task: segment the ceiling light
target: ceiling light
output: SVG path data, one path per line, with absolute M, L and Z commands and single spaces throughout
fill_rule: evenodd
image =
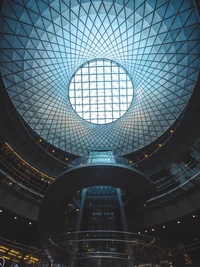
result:
M 17 217 L 14 217 L 14 219 L 17 219 Z
M 163 230 L 164 229 L 167 227 L 163 226 Z
M 195 218 L 195 215 L 191 216 L 194 218 Z
M 154 231 L 154 229 L 151 230 Z
M 177 221 L 178 224 L 180 224 L 180 221 Z
M 31 223 L 33 222 L 29 222 L 29 225 L 33 224 Z

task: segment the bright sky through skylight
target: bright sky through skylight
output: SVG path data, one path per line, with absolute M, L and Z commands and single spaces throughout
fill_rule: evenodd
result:
M 89 122 L 97 124 L 105 124 L 110 123 L 116 120 L 124 115 L 129 107 L 132 101 L 133 97 L 133 87 L 132 82 L 129 76 L 125 70 L 118 64 L 110 60 L 104 59 L 97 59 L 88 62 L 84 64 L 76 71 L 71 80 L 69 88 L 69 97 L 71 104 L 73 108 L 80 117 Z

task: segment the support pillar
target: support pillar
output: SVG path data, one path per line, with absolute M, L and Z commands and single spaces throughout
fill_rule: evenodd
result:
M 116 190 L 117 194 L 117 196 L 119 204 L 121 217 L 123 230 L 125 232 L 124 235 L 125 240 L 130 241 L 131 241 L 130 235 L 128 234 L 129 230 L 127 220 L 125 211 L 123 206 L 123 202 L 121 196 L 121 189 L 117 188 Z M 134 259 L 132 251 L 131 243 L 127 242 L 126 243 L 126 248 L 128 256 L 128 259 L 130 259 L 128 266 L 131 267 L 133 266 Z
M 79 211 L 77 215 L 76 227 L 75 230 L 76 232 L 80 231 L 81 225 L 83 214 L 83 210 L 85 201 L 86 193 L 87 189 L 83 189 L 81 193 L 80 207 Z M 71 262 L 70 263 L 70 267 L 74 267 L 76 262 L 73 258 L 75 257 L 77 252 L 78 246 L 78 244 L 80 243 L 76 242 L 74 244 L 73 242 L 71 254 L 72 256 L 73 257 Z M 74 235 L 74 240 L 78 240 L 79 238 L 79 233 L 78 233 Z

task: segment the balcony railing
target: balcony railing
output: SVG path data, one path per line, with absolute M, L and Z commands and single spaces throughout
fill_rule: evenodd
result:
M 42 241 L 46 251 L 59 259 L 62 259 L 62 264 L 70 264 L 70 262 L 74 261 L 74 266 L 79 266 L 80 262 L 86 263 L 93 260 L 111 260 L 116 263 L 116 266 L 120 266 L 122 260 L 123 262 L 123 266 L 130 266 L 129 262 L 135 266 L 135 264 L 157 264 L 161 261 L 171 262 L 170 245 L 163 241 L 153 237 L 129 232 L 103 230 L 96 230 L 94 231 L 88 231 L 70 232 L 49 237 Z M 131 249 L 127 250 L 127 243 L 130 248 Z M 126 238 L 128 235 L 129 239 Z
M 165 174 L 160 173 L 160 176 L 156 178 L 152 177 L 151 176 L 152 180 L 155 180 L 156 192 L 156 196 L 148 200 L 145 207 L 142 209 L 153 207 L 170 201 L 179 196 L 185 192 L 193 189 L 200 184 L 200 164 L 199 160 L 195 160 L 187 165 L 174 163 L 169 166 L 171 171 Z M 0 156 L 0 172 L 1 182 L 5 183 L 9 187 L 28 197 L 33 198 L 37 201 L 41 201 L 51 181 L 46 179 L 39 174 L 33 170 L 24 167 L 22 168 L 17 166 L 16 161 L 14 157 L 6 158 L 3 153 Z M 97 151 L 98 153 L 80 158 L 78 158 L 66 164 L 66 169 L 74 168 L 78 166 L 83 166 L 87 164 L 97 164 L 101 163 L 110 164 L 120 164 L 132 168 L 136 168 L 136 164 L 133 163 L 126 158 L 113 155 L 112 151 Z M 22 161 L 21 165 L 24 166 L 23 163 Z M 145 170 L 142 171 L 145 173 Z

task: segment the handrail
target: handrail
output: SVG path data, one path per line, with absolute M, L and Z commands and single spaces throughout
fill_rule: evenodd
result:
M 4 167 L 6 167 L 8 171 L 12 173 L 13 175 L 17 176 L 17 177 L 19 180 L 27 182 L 28 179 L 27 178 L 24 173 L 20 171 L 11 164 L 9 164 L 0 154 L 0 163 L 4 165 Z M 33 179 L 29 179 L 29 183 L 35 187 L 36 189 L 40 189 L 40 190 L 44 188 L 45 190 L 45 187 L 44 186 L 39 184 L 38 182 Z M 12 179 L 15 181 L 18 181 L 14 179 Z M 22 179 L 21 177 L 22 175 Z
M 47 238 L 50 241 L 56 238 L 60 238 L 66 236 L 80 235 L 84 235 L 82 234 L 89 236 L 90 234 L 94 234 L 96 236 L 97 234 L 101 235 L 103 234 L 114 235 L 119 235 L 119 234 L 123 236 L 125 235 L 129 235 L 129 236 L 134 238 L 140 240 L 143 238 L 147 238 L 151 240 L 151 241 L 155 241 L 156 240 L 162 243 L 168 244 L 167 243 L 167 242 L 161 239 L 150 236 L 142 234 L 131 232 L 122 231 L 106 230 L 89 230 L 85 231 L 76 231 L 63 233 L 51 236 Z
M 196 183 L 199 183 L 198 179 L 200 178 L 200 164 L 198 160 L 187 166 L 193 168 L 191 173 L 191 177 L 188 173 L 187 181 L 181 181 L 185 174 L 180 175 L 178 170 L 174 173 L 163 177 L 155 181 L 154 183 L 157 189 L 157 196 L 150 199 L 146 202 L 148 208 L 163 200 L 168 202 L 171 198 L 172 193 L 173 194 L 173 198 L 180 195 L 184 192 L 194 187 Z M 1 172 L 13 183 L 14 183 L 24 190 L 28 192 L 27 194 L 33 194 L 38 196 L 42 198 L 46 191 L 47 187 L 41 184 L 33 179 L 27 179 L 27 175 L 20 171 L 11 164 L 0 154 L 0 159 L 1 163 L 4 168 Z M 67 164 L 68 169 L 87 164 L 91 156 L 84 156 L 86 157 L 79 158 L 72 161 Z M 123 165 L 127 166 L 131 168 L 135 168 L 135 163 L 133 163 L 127 159 L 120 156 L 114 156 L 117 163 Z M 102 156 L 102 162 L 105 158 L 105 163 L 109 165 L 109 156 Z M 92 162 L 88 164 L 93 164 Z
M 27 192 L 27 196 L 31 197 L 30 196 L 30 194 L 32 194 L 41 198 L 42 198 L 45 192 L 46 191 L 44 186 L 39 184 L 38 182 L 33 180 L 34 179 L 27 179 L 24 173 L 21 172 L 14 167 L 6 161 L 2 160 L 2 156 L 0 156 L 0 171 L 3 175 L 6 178 L 2 181 L 8 185 L 8 186 L 17 191 L 20 192 L 19 188 L 20 189 L 24 192 L 24 191 Z M 8 181 L 5 180 L 8 179 Z M 15 187 L 18 186 L 18 188 Z
M 146 202 L 147 204 L 155 200 L 157 200 L 164 197 L 164 196 L 169 195 L 174 192 L 179 191 L 177 190 L 182 188 L 189 183 L 194 180 L 197 180 L 197 178 L 200 178 L 200 172 L 198 172 L 198 173 L 193 176 L 194 177 L 188 178 L 190 179 L 186 181 L 181 184 L 180 184 L 175 188 L 174 188 L 171 190 L 167 191 L 167 192 L 157 196 L 150 199 Z M 199 182 L 200 184 L 200 181 Z

